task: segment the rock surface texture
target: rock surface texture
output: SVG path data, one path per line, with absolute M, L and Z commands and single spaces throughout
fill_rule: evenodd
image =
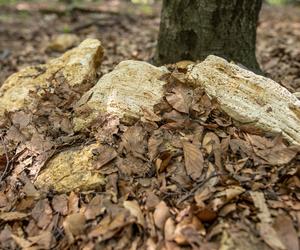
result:
M 188 74 L 189 81 L 198 86 L 203 86 L 207 94 L 211 97 L 217 99 L 222 109 L 235 120 L 242 123 L 252 125 L 266 132 L 281 133 L 289 142 L 300 145 L 300 102 L 295 96 L 282 86 L 270 79 L 253 73 L 223 59 L 216 56 L 209 56 L 206 60 L 190 68 Z
M 52 60 L 46 64 L 37 66 L 28 67 L 10 76 L 3 84 L 0 89 L 0 116 L 3 115 L 4 111 L 14 111 L 25 107 L 29 107 L 33 100 L 29 93 L 32 92 L 43 94 L 43 89 L 52 87 L 61 84 L 62 82 L 67 84 L 73 89 L 79 92 L 83 92 L 90 88 L 95 80 L 96 75 L 96 71 L 100 64 L 103 54 L 103 49 L 99 40 L 93 39 L 86 39 L 77 47 L 67 52 L 60 57 Z
M 47 165 L 44 171 L 40 173 L 35 183 L 36 186 L 40 188 L 49 188 L 53 189 L 58 192 L 67 192 L 78 189 L 79 190 L 87 190 L 100 188 L 105 182 L 104 177 L 96 171 L 93 167 L 93 155 L 92 151 L 98 147 L 98 144 L 93 144 L 86 146 L 82 149 L 70 149 L 66 151 L 60 153 L 52 159 L 50 161 Z
M 75 130 L 80 130 L 86 127 L 94 119 L 105 112 L 119 116 L 123 121 L 128 122 L 141 116 L 144 110 L 153 111 L 153 105 L 159 102 L 163 95 L 163 85 L 166 83 L 160 78 L 168 71 L 164 68 L 159 68 L 145 62 L 129 60 L 118 64 L 113 71 L 103 76 L 94 87 L 84 94 L 77 104 L 77 109 L 76 116 L 74 120 L 74 126 Z M 89 112 L 81 112 L 81 110 L 87 110 L 88 108 Z

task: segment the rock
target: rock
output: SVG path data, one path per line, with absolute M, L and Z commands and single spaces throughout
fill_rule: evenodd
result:
M 50 86 L 54 86 L 58 84 L 63 80 L 66 83 L 73 89 L 80 93 L 82 93 L 88 89 L 93 85 L 96 78 L 96 71 L 100 64 L 103 54 L 103 49 L 99 40 L 93 39 L 86 39 L 77 47 L 67 52 L 60 57 L 52 60 L 46 64 L 37 66 L 27 67 L 20 71 L 10 76 L 3 84 L 0 89 L 0 118 L 4 111 L 15 111 L 25 107 L 29 107 L 33 103 L 33 99 L 29 94 L 31 91 L 38 92 L 38 89 L 42 94 L 42 90 Z
M 216 56 L 208 56 L 205 61 L 190 68 L 188 72 L 188 79 L 194 84 L 198 86 L 202 86 L 210 97 L 216 98 L 219 103 L 221 108 L 230 116 L 235 120 L 241 123 L 246 123 L 266 132 L 278 133 L 282 133 L 285 138 L 292 144 L 300 144 L 300 102 L 296 96 L 280 85 L 272 80 L 262 76 L 253 73 L 236 65 Z
M 65 52 L 66 50 L 78 45 L 78 44 L 80 40 L 78 36 L 74 34 L 61 34 L 54 36 L 50 42 L 47 47 L 47 51 L 48 50 L 59 52 Z
M 87 190 L 96 189 L 100 187 L 105 184 L 105 179 L 98 171 L 93 168 L 93 155 L 92 151 L 100 146 L 97 144 L 92 144 L 81 149 L 72 150 L 72 149 L 62 152 L 49 161 L 44 170 L 40 173 L 35 182 L 35 185 L 39 188 L 47 189 L 51 188 L 58 192 L 66 193 L 76 189 L 81 190 Z
M 125 122 L 129 122 L 142 116 L 144 110 L 153 111 L 153 105 L 159 102 L 163 95 L 163 86 L 165 82 L 159 79 L 168 71 L 164 68 L 159 68 L 145 62 L 129 60 L 118 64 L 113 71 L 103 76 L 94 87 L 84 94 L 77 104 L 77 108 L 75 112 L 74 129 L 78 131 L 89 125 L 92 121 L 94 119 L 103 113 L 115 114 Z M 82 110 L 89 110 L 89 112 L 82 112 Z
M 299 100 L 300 98 L 300 92 L 295 92 L 293 93 Z

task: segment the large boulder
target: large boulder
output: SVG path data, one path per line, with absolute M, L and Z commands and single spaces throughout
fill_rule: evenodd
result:
M 208 56 L 205 61 L 190 68 L 188 74 L 188 79 L 197 86 L 202 86 L 210 97 L 216 98 L 222 109 L 235 120 L 243 124 L 249 124 L 266 132 L 281 133 L 289 142 L 300 145 L 300 102 L 295 96 L 282 86 L 270 79 L 253 73 L 236 65 L 216 56 Z
M 93 163 L 93 150 L 98 148 L 100 145 L 95 143 L 90 145 L 83 148 L 73 149 L 69 149 L 65 151 L 60 153 L 52 159 L 49 162 L 45 167 L 45 169 L 40 173 L 35 182 L 35 184 L 38 188 L 49 189 L 53 189 L 58 192 L 67 192 L 75 190 L 85 190 L 98 189 L 105 184 L 105 178 L 94 168 Z
M 52 60 L 46 64 L 24 68 L 24 69 L 10 76 L 3 84 L 0 89 L 0 118 L 4 111 L 14 111 L 25 107 L 29 107 L 33 100 L 29 93 L 32 91 L 40 91 L 47 87 L 61 83 L 61 81 L 68 84 L 71 88 L 82 93 L 92 86 L 96 79 L 96 71 L 100 64 L 103 54 L 103 49 L 99 40 L 93 39 L 86 39 L 77 47 L 67 52 L 60 57 Z
M 74 130 L 81 130 L 87 126 L 96 118 L 103 113 L 107 113 L 116 115 L 124 121 L 129 123 L 133 120 L 142 116 L 144 110 L 153 111 L 153 105 L 159 102 L 163 95 L 163 85 L 166 83 L 160 78 L 168 71 L 163 67 L 159 68 L 145 62 L 129 60 L 118 64 L 113 71 L 105 75 L 98 81 L 96 85 L 87 92 L 82 97 L 78 102 L 74 120 Z

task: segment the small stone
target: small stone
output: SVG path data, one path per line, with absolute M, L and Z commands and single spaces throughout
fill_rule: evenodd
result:
M 65 52 L 66 50 L 78 45 L 78 44 L 80 40 L 78 36 L 74 34 L 60 34 L 55 36 L 54 36 L 50 42 L 47 47 L 47 50 L 59 52 Z

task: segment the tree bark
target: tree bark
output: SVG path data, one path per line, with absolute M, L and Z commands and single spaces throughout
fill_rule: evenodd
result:
M 160 29 L 155 58 L 155 63 L 159 65 L 170 63 L 174 63 L 181 60 L 203 60 L 209 55 L 213 54 L 241 64 L 254 71 L 259 71 L 259 66 L 257 62 L 255 54 L 256 34 L 256 29 L 259 12 L 262 4 L 262 0 L 164 0 L 162 9 Z

